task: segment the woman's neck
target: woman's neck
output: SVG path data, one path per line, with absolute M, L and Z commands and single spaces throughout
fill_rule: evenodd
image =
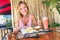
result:
M 28 15 L 24 15 L 23 17 L 28 17 Z
M 22 16 L 25 17 L 27 17 L 27 15 Z

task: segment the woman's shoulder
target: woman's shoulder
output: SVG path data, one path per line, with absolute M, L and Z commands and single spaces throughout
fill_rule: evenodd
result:
M 30 14 L 30 17 L 35 17 L 35 15 L 34 14 Z
M 21 18 L 19 18 L 18 21 L 19 23 L 21 20 Z

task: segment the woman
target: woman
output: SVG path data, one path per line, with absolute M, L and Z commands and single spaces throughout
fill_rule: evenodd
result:
M 18 33 L 19 30 L 29 28 L 27 27 L 32 27 L 33 23 L 35 27 L 36 26 L 41 25 L 41 20 L 38 24 L 35 17 L 35 15 L 31 14 L 29 14 L 29 9 L 26 3 L 21 1 L 20 1 L 18 5 L 19 7 L 20 14 L 18 14 L 22 17 L 18 20 L 18 27 L 13 28 L 13 33 L 15 33 L 13 34 Z M 22 36 L 18 34 L 18 37 Z
M 22 29 L 26 29 L 27 27 L 31 27 L 33 23 L 35 25 L 33 26 L 41 25 L 41 22 L 38 24 L 34 15 L 33 14 L 29 14 L 29 9 L 26 3 L 21 1 L 20 1 L 18 5 L 19 7 L 20 15 L 21 17 L 18 21 L 18 26 L 19 27 L 13 28 L 13 32 L 17 32 Z M 48 29 L 48 28 L 49 27 L 45 28 Z
M 13 28 L 13 33 L 18 35 L 16 35 L 18 39 L 20 38 L 23 37 L 24 34 L 26 33 L 25 29 L 29 27 L 32 27 L 32 25 L 37 26 L 38 25 L 35 16 L 33 14 L 29 14 L 29 9 L 26 3 L 21 1 L 19 2 L 18 6 L 19 6 L 20 15 L 21 16 L 20 19 L 18 20 L 18 27 Z M 18 31 L 21 31 L 21 32 L 18 32 Z M 21 34 L 21 33 L 23 33 Z M 23 35 L 22 34 L 23 34 Z
M 21 18 L 19 19 L 18 24 L 19 24 L 18 27 L 13 29 L 13 30 L 17 32 L 19 28 L 20 31 L 20 29 L 24 29 L 33 25 L 32 24 L 33 22 L 34 26 L 37 26 L 37 22 L 35 16 L 33 14 L 29 14 L 29 9 L 26 3 L 21 1 L 20 1 L 18 5 L 20 10 L 20 14 Z M 17 30 L 17 28 L 18 28 L 18 29 Z

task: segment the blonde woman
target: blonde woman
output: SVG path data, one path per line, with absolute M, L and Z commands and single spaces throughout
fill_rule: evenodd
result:
M 18 5 L 19 7 L 20 15 L 21 17 L 18 21 L 18 29 L 24 29 L 28 27 L 32 26 L 33 23 L 35 27 L 36 25 L 37 27 L 37 22 L 35 16 L 36 15 L 30 14 L 29 13 L 29 9 L 26 3 L 21 1 L 20 1 Z M 16 27 L 15 29 L 17 29 Z

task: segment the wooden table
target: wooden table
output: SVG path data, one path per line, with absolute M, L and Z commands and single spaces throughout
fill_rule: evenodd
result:
M 18 40 L 60 40 L 60 33 L 58 32 L 49 32 L 49 33 L 41 35 L 40 36 L 39 38 L 24 38 Z

